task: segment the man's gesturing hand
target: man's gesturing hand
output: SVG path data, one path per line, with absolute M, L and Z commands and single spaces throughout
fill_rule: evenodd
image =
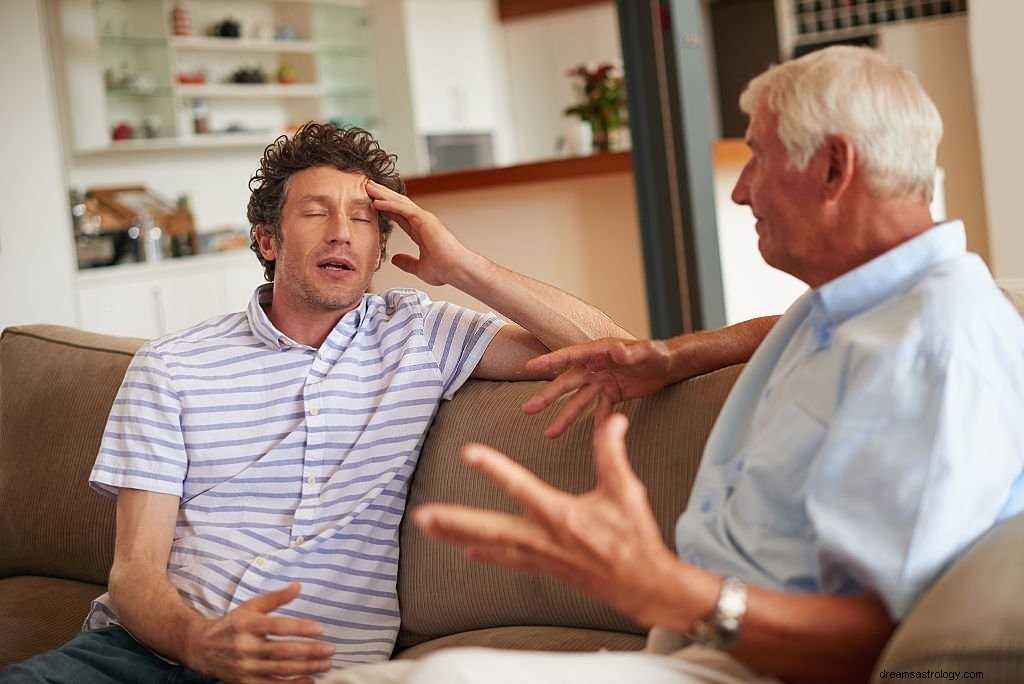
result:
M 608 603 L 642 623 L 654 625 L 655 609 L 672 603 L 665 596 L 668 579 L 681 565 L 673 552 L 666 546 L 646 496 L 646 489 L 630 467 L 624 440 L 628 424 L 626 417 L 616 413 L 595 430 L 594 446 L 597 484 L 593 490 L 577 496 L 557 490 L 499 452 L 483 445 L 469 445 L 462 451 L 464 460 L 520 502 L 526 513 L 520 516 L 450 504 L 423 504 L 412 511 L 412 521 L 428 536 L 463 546 L 471 559 L 516 569 L 536 571 L 557 577 Z
M 652 394 L 671 382 L 670 374 L 671 352 L 662 341 L 607 338 L 568 347 L 532 359 L 526 364 L 529 371 L 560 374 L 524 404 L 522 409 L 529 414 L 538 413 L 557 401 L 559 397 L 572 393 L 571 397 L 561 409 L 546 431 L 548 437 L 559 437 L 596 400 L 595 421 L 597 425 L 610 415 L 616 402 Z
M 299 583 L 293 583 L 285 588 L 253 598 L 218 619 L 209 621 L 203 629 L 193 635 L 190 651 L 194 668 L 227 682 L 242 684 L 261 684 L 286 680 L 290 683 L 313 684 L 312 675 L 330 670 L 330 657 L 335 650 L 330 644 L 313 640 L 322 633 L 321 624 L 310 620 L 270 615 L 272 611 L 294 599 L 300 591 Z

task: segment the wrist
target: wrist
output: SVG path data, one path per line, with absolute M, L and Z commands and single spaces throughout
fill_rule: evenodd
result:
M 711 615 L 695 622 L 693 630 L 694 641 L 717 650 L 726 650 L 732 647 L 739 638 L 743 618 L 747 609 L 747 588 L 745 583 L 737 577 L 730 576 L 723 579 L 715 609 Z

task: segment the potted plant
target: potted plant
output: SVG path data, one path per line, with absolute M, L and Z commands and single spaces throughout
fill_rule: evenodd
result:
M 602 63 L 592 69 L 580 64 L 567 72 L 569 76 L 579 79 L 575 87 L 581 99 L 578 103 L 565 109 L 564 115 L 575 115 L 588 124 L 592 131 L 592 144 L 594 151 L 601 152 L 609 151 L 611 146 L 611 133 L 628 125 L 628 114 L 623 76 L 617 68 L 607 63 Z

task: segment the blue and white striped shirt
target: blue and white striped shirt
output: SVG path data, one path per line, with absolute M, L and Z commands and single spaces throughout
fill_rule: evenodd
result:
M 294 342 L 274 328 L 259 303 L 271 295 L 270 284 L 256 290 L 247 312 L 216 318 L 144 345 L 131 363 L 111 411 L 91 480 L 92 487 L 113 497 L 121 487 L 171 494 L 181 498 L 168 574 L 185 601 L 206 616 L 218 616 L 252 598 L 299 580 L 304 586 L 299 597 L 275 612 L 320 621 L 325 639 L 336 645 L 334 666 L 389 658 L 399 625 L 397 594 L 398 534 L 409 482 L 430 422 L 442 398 L 447 399 L 467 380 L 502 323 L 495 315 L 476 313 L 449 303 L 433 303 L 422 292 L 402 289 L 364 297 L 360 306 L 345 315 L 318 350 Z M 91 630 L 118 620 L 106 594 L 96 600 L 85 627 Z

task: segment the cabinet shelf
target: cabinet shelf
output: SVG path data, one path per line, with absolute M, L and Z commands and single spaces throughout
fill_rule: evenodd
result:
M 270 131 L 264 132 L 251 132 L 239 133 L 219 132 L 183 137 L 142 138 L 127 140 L 111 141 L 108 147 L 91 150 L 83 150 L 78 153 L 84 156 L 94 156 L 109 153 L 166 152 L 182 150 L 195 150 L 215 148 L 262 148 L 272 143 L 278 134 Z
M 143 89 L 123 88 L 109 88 L 105 90 L 107 97 L 138 98 L 144 98 L 167 97 L 172 95 L 173 91 L 169 88 L 158 88 L 142 90 Z
M 101 43 L 106 46 L 143 47 L 156 47 L 161 48 L 165 47 L 167 43 L 166 39 L 162 37 L 138 36 L 103 35 L 100 38 Z
M 295 40 L 267 40 L 182 36 L 176 36 L 171 39 L 171 46 L 180 51 L 242 52 L 257 53 L 292 54 L 311 54 L 317 50 L 317 44 L 311 41 Z
M 312 98 L 320 96 L 323 88 L 318 84 L 244 84 L 224 83 L 222 84 L 190 84 L 178 86 L 178 92 L 184 97 L 205 98 Z
M 294 128 L 300 122 L 318 120 L 375 121 L 379 118 L 372 42 L 369 37 L 368 0 L 51 0 L 57 8 L 59 32 L 54 37 L 64 68 L 63 86 L 67 102 L 75 103 L 68 116 L 74 153 L 87 155 L 266 145 L 280 132 Z M 207 35 L 210 28 L 227 16 L 235 16 L 242 35 L 236 38 Z M 191 16 L 191 28 L 173 25 L 172 8 L 180 8 Z M 235 81 L 253 73 L 263 74 L 264 83 Z M 135 136 L 130 140 L 112 140 L 115 129 L 121 139 L 126 125 Z M 276 38 L 284 28 L 291 28 L 292 39 Z M 157 131 L 162 138 L 142 138 L 143 133 Z M 278 75 L 290 75 L 291 84 L 278 81 Z M 195 33 L 175 35 L 174 29 Z

